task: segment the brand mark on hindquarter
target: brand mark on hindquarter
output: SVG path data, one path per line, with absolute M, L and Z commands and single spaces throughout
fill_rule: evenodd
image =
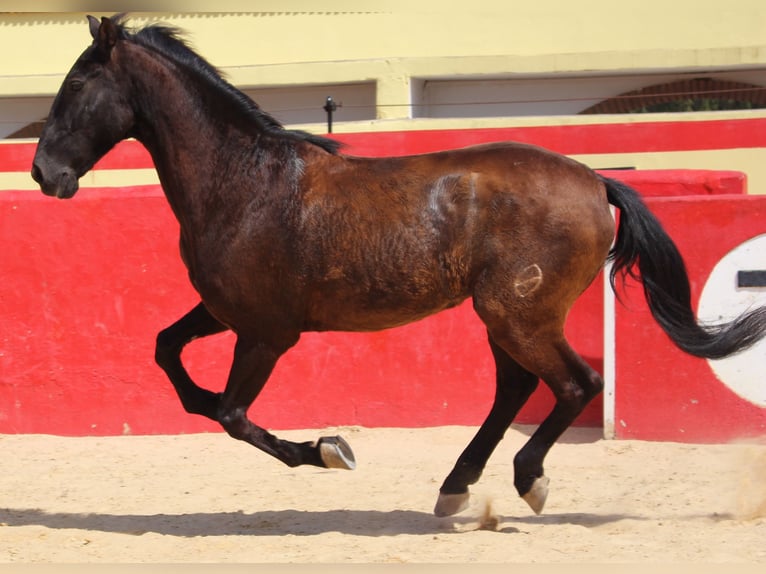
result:
M 536 264 L 532 264 L 521 271 L 516 277 L 514 281 L 514 290 L 519 297 L 526 297 L 535 292 L 540 286 L 543 280 L 543 275 L 540 267 Z

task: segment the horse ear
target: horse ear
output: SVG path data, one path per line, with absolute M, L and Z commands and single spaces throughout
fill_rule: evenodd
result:
M 89 27 L 91 35 L 93 39 L 97 39 L 99 27 L 100 27 L 100 21 L 95 17 L 91 15 L 86 15 L 89 22 Z
M 90 32 L 94 39 L 98 51 L 104 60 L 108 60 L 112 49 L 117 42 L 118 34 L 117 28 L 112 20 L 103 16 L 100 21 L 92 16 L 88 16 L 90 27 Z

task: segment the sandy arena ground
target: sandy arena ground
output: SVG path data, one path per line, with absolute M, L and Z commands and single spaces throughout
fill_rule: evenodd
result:
M 516 495 L 512 485 L 512 458 L 531 429 L 514 426 L 496 451 L 481 481 L 474 488 L 471 508 L 457 517 L 438 519 L 431 514 L 439 485 L 475 429 L 461 426 L 423 429 L 373 429 L 346 427 L 337 429 L 285 431 L 276 434 L 295 440 L 312 440 L 323 434 L 342 434 L 354 449 L 358 463 L 356 471 L 288 468 L 255 449 L 221 434 L 146 437 L 68 438 L 49 436 L 0 436 L 3 470 L 0 481 L 0 562 L 265 562 L 316 563 L 349 562 L 379 563 L 506 562 L 735 562 L 766 563 L 766 445 L 746 444 L 716 446 L 601 440 L 598 429 L 571 429 L 552 450 L 545 466 L 552 488 L 544 514 L 536 517 Z M 497 518 L 496 529 L 482 529 L 480 517 L 487 513 Z

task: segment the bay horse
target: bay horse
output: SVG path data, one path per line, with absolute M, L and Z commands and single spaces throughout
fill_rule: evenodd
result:
M 634 190 L 571 159 L 534 146 L 508 142 L 406 157 L 362 158 L 343 154 L 334 140 L 283 128 L 185 43 L 177 29 L 156 24 L 132 30 L 121 17 L 89 18 L 92 41 L 65 76 L 41 135 L 31 173 L 45 195 L 71 199 L 78 189 L 78 180 L 119 141 L 133 137 L 149 150 L 165 194 L 180 227 L 180 253 L 201 303 L 157 336 L 156 361 L 171 381 L 185 410 L 217 421 L 228 434 L 261 449 L 286 464 L 353 469 L 356 461 L 348 444 L 339 436 L 298 443 L 282 440 L 250 421 L 247 414 L 280 357 L 307 331 L 373 331 L 402 325 L 454 306 L 469 298 L 485 326 L 496 367 L 496 392 L 491 411 L 442 484 L 433 513 L 442 517 L 466 509 L 470 490 L 517 413 L 542 379 L 554 393 L 555 406 L 514 458 L 514 487 L 535 513 L 542 511 L 549 488 L 542 464 L 551 447 L 603 385 L 602 378 L 570 346 L 563 335 L 568 309 L 610 259 L 612 285 L 627 273 L 641 280 L 652 314 L 679 349 L 699 357 L 720 358 L 747 348 L 766 334 L 766 308 L 754 309 L 727 323 L 699 326 L 692 311 L 688 276 L 677 248 Z M 181 351 L 190 341 L 227 330 L 236 333 L 233 361 L 224 392 L 215 393 L 195 385 L 181 362 Z M 609 204 L 621 211 L 615 241 L 615 223 Z

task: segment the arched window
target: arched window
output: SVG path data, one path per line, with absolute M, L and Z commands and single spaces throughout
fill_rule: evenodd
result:
M 582 114 L 606 114 L 705 111 L 766 108 L 766 86 L 707 78 L 694 78 L 655 85 L 622 94 L 603 101 L 580 112 Z

